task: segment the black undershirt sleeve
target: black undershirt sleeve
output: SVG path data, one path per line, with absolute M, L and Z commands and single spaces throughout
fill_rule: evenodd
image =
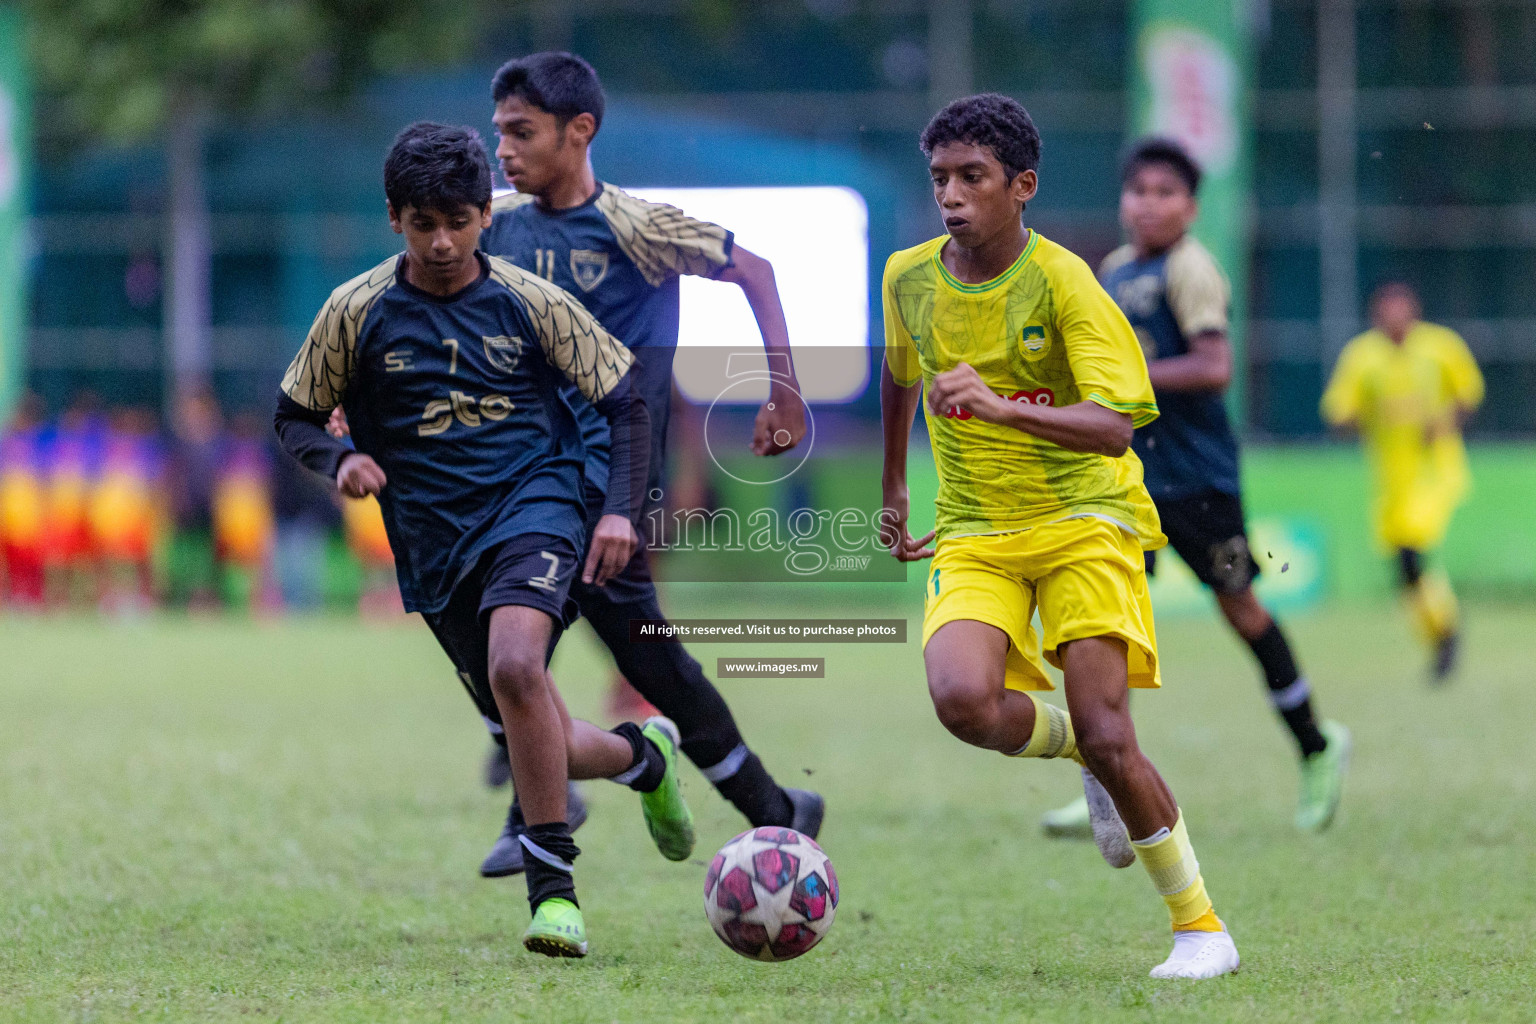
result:
M 644 504 L 646 487 L 649 478 L 650 440 L 650 422 L 647 409 L 635 390 L 630 375 L 626 375 L 615 389 L 593 406 L 610 424 L 609 483 L 603 510 L 604 515 L 617 514 L 636 524 Z
M 354 451 L 347 443 L 330 435 L 325 428 L 330 413 L 311 410 L 279 391 L 274 420 L 274 427 L 282 448 L 307 468 L 331 480 L 335 480 L 342 460 Z

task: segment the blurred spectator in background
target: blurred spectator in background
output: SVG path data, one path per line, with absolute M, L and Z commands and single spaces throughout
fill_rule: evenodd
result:
M 393 556 L 386 533 L 381 507 L 375 497 L 368 496 L 362 499 L 342 499 L 347 545 L 363 571 L 363 585 L 358 606 L 360 614 L 371 617 L 388 617 L 404 613 L 396 579 Z
M 45 472 L 42 453 L 42 407 L 37 395 L 28 393 L 22 397 L 11 420 L 0 437 L 0 602 L 11 608 L 36 609 L 42 606 L 44 598 L 44 572 Z
M 202 389 L 185 392 L 175 402 L 167 479 L 170 516 L 174 531 L 168 554 L 166 595 L 172 604 L 180 607 L 209 608 L 217 602 L 217 584 L 212 531 L 213 495 L 220 457 L 221 414 L 212 392 Z
M 272 473 L 272 497 L 276 531 L 274 566 L 278 589 L 285 607 L 295 610 L 312 610 L 318 608 L 325 598 L 331 538 L 341 525 L 341 513 L 334 487 L 307 470 L 278 446 L 275 434 L 264 430 Z
M 87 514 L 93 549 L 98 559 L 101 608 L 115 614 L 138 614 L 150 609 L 154 596 L 153 561 L 163 527 L 164 454 L 153 412 L 143 408 L 125 408 L 112 412 L 103 441 L 100 468 L 90 486 Z
M 223 441 L 212 496 L 212 525 L 215 555 L 220 571 L 223 595 L 230 606 L 274 610 L 280 605 L 272 571 L 275 531 L 272 495 L 272 470 L 265 419 L 253 412 L 243 412 L 234 419 L 229 435 Z
M 87 391 L 78 395 L 52 430 L 44 430 L 42 449 L 47 472 L 43 547 L 46 601 L 52 606 L 90 606 L 99 598 L 99 583 L 88 513 L 91 483 L 99 469 L 105 436 L 105 422 L 96 393 Z
M 122 616 L 146 613 L 162 598 L 172 607 L 312 610 L 359 593 L 358 609 L 368 615 L 396 615 L 401 609 L 392 556 L 376 499 L 342 504 L 334 490 L 277 449 L 264 415 L 246 412 L 234 417 L 227 428 L 213 392 L 202 388 L 181 394 L 174 407 L 171 433 L 164 433 L 153 410 L 143 407 L 118 407 L 102 413 L 97 395 L 83 391 L 52 424 L 38 395 L 25 394 L 0 432 L 0 612 L 72 605 Z

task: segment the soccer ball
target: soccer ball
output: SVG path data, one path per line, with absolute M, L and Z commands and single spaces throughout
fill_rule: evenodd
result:
M 748 958 L 777 963 L 799 957 L 817 944 L 832 926 L 839 895 L 837 878 L 829 858 L 814 840 L 790 828 L 760 827 L 739 834 L 723 846 L 708 868 L 704 888 L 705 913 L 714 931 L 728 947 Z

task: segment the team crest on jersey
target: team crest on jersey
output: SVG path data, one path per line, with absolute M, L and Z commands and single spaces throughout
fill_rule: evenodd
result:
M 586 250 L 571 250 L 570 255 L 570 265 L 573 278 L 583 291 L 590 292 L 605 278 L 609 265 L 609 255 L 605 252 Z
M 523 341 L 520 336 L 483 336 L 484 349 L 488 360 L 496 369 L 509 374 L 514 371 L 519 361 L 523 347 Z
M 1037 325 L 1028 325 L 1022 329 L 1021 342 L 1028 357 L 1034 358 L 1043 355 L 1048 348 L 1049 342 L 1044 327 Z

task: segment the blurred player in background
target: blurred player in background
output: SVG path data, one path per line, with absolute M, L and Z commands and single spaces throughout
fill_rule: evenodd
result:
M 153 559 L 164 520 L 159 497 L 163 487 L 163 457 L 157 436 L 154 413 L 144 408 L 124 408 L 111 413 L 100 468 L 90 492 L 88 514 L 94 547 L 101 561 L 102 608 L 111 613 L 128 615 L 146 612 L 154 601 Z
M 1121 221 L 1130 241 L 1107 257 L 1100 269 L 1100 281 L 1128 318 L 1141 343 L 1159 408 L 1159 418 L 1136 431 L 1133 445 L 1170 546 L 1213 593 L 1226 621 L 1250 648 L 1268 685 L 1270 703 L 1292 734 L 1300 754 L 1301 786 L 1295 824 L 1310 832 L 1327 828 L 1335 816 L 1350 753 L 1351 735 L 1342 724 L 1315 720 L 1309 681 L 1301 674 L 1286 635 L 1255 595 L 1252 583 L 1260 568 L 1250 552 L 1242 503 L 1237 442 L 1228 420 L 1222 395 L 1231 382 L 1233 361 L 1228 336 L 1229 285 L 1208 251 L 1188 232 L 1198 214 L 1199 167 L 1180 144 L 1170 139 L 1149 138 L 1132 145 L 1122 169 Z M 1048 835 L 1091 837 L 1086 803 L 1080 801 L 1045 816 L 1042 823 Z M 1148 573 L 1154 572 L 1156 552 L 1146 554 Z
M 1458 605 L 1443 568 L 1426 566 L 1426 558 L 1442 543 L 1454 513 L 1470 491 L 1470 473 L 1461 428 L 1484 398 L 1484 380 L 1465 342 L 1451 329 L 1422 321 L 1419 298 L 1405 282 L 1390 282 L 1377 289 L 1371 304 L 1373 328 L 1350 341 L 1342 351 L 1320 405 L 1323 417 L 1331 426 L 1358 428 L 1369 452 L 1375 487 L 1375 528 L 1379 542 L 1396 552 L 1402 585 L 1417 626 L 1432 649 L 1432 680 L 1442 682 L 1450 677 L 1459 653 L 1460 621 Z
M 692 818 L 678 788 L 675 726 L 661 718 L 608 731 L 569 717 L 546 665 L 569 618 L 569 591 L 577 576 L 599 586 L 628 562 L 635 549 L 650 450 L 648 416 L 633 387 L 630 353 L 565 292 L 477 249 L 481 231 L 491 223 L 492 174 L 482 142 L 474 130 L 418 122 L 400 133 L 385 162 L 385 185 L 392 228 L 405 237 L 406 251 L 342 286 L 328 300 L 284 378 L 274 423 L 286 450 L 353 499 L 372 494 L 380 499 L 406 608 L 422 613 L 482 713 L 506 733 L 512 772 L 527 822 L 521 834 L 532 920 L 523 940 L 527 949 L 552 956 L 585 956 L 588 948 L 572 872 L 577 850 L 567 820 L 567 778 L 610 778 L 640 793 L 647 827 L 667 859 L 686 860 L 694 844 Z M 612 477 L 586 557 L 582 433 L 562 386 L 571 383 L 610 425 Z M 357 450 L 326 433 L 327 420 L 345 397 Z
M 167 553 L 166 592 L 172 606 L 205 609 L 215 606 L 219 599 L 218 574 L 213 535 L 213 499 L 223 448 L 223 416 L 216 398 L 208 388 L 190 388 L 177 395 L 172 418 L 167 472 L 172 540 Z
M 89 519 L 89 497 L 100 462 L 105 436 L 105 422 L 99 411 L 99 401 L 92 392 L 80 393 L 52 429 L 44 432 L 43 457 L 47 469 L 43 547 L 47 601 L 54 606 L 92 606 L 99 596 L 98 568 Z
M 42 406 L 36 395 L 28 393 L 21 398 L 0 441 L 0 569 L 3 573 L 3 602 L 11 607 L 32 610 L 40 609 L 44 603 L 45 484 L 42 442 Z
M 363 574 L 363 584 L 358 603 L 359 612 L 367 617 L 390 617 L 404 610 L 394 578 L 395 564 L 381 508 L 376 498 L 370 495 L 359 499 L 346 499 L 342 506 L 344 530 L 347 546 L 357 560 Z M 504 751 L 499 750 L 502 770 L 511 778 Z
M 236 416 L 221 448 L 212 501 L 212 526 L 215 556 L 220 572 L 220 586 L 227 603 L 236 608 L 273 610 L 280 604 L 273 572 L 273 554 L 275 543 L 275 521 L 272 498 L 272 467 L 264 431 L 255 415 L 243 412 Z
M 1174 933 L 1174 951 L 1150 973 L 1157 978 L 1212 978 L 1238 969 L 1234 941 L 1213 910 L 1177 802 L 1138 744 L 1129 712 L 1129 687 L 1160 687 L 1152 609 L 1146 587 L 1143 551 L 1165 543 L 1136 455 L 1129 448 L 1134 430 L 1159 414 L 1135 332 L 1080 258 L 1022 225 L 1021 214 L 1036 192 L 1041 138 L 1024 108 L 1006 96 L 987 94 L 955 101 L 935 116 L 920 139 L 947 234 L 890 257 L 883 281 L 886 353 L 881 385 L 885 445 L 883 491 L 891 553 L 905 562 L 933 557 L 925 594 L 924 661 L 930 694 L 939 718 L 953 735 L 972 745 L 1017 757 L 1070 758 L 1081 765 L 1101 851 L 1118 868 L 1139 856 L 1168 908 Z M 939 481 L 935 531 L 915 541 L 908 530 L 907 447 L 926 382 L 925 410 Z M 1067 712 L 1027 692 L 1052 689 L 1040 654 L 1064 672 Z M 1044 630 L 1044 648 L 1030 621 L 1037 610 Z
M 546 52 L 511 61 L 497 71 L 492 85 L 500 167 L 516 193 L 497 198 L 482 248 L 556 284 L 578 298 L 636 356 L 632 377 L 652 423 L 647 507 L 662 499 L 673 361 L 679 336 L 679 276 L 689 273 L 740 286 L 756 318 L 767 350 L 780 368 L 755 423 L 752 450 L 759 455 L 773 455 L 797 445 L 805 431 L 804 408 L 794 379 L 787 330 L 770 263 L 737 245 L 727 229 L 689 217 L 674 207 L 642 201 L 595 177 L 589 151 L 603 117 L 605 100 L 599 77 L 587 62 L 571 54 Z M 820 829 L 824 806 L 818 794 L 779 786 L 746 744 L 724 700 L 680 642 L 630 643 L 630 619 L 663 619 L 644 546 L 605 588 L 576 583 L 572 595 L 622 672 L 644 698 L 679 724 L 683 750 L 703 774 L 752 824 L 790 826 L 814 838 Z M 515 799 L 502 834 L 481 869 L 488 876 L 508 874 L 522 867 Z M 592 453 L 587 470 L 588 484 L 600 493 L 607 477 L 605 423 L 580 401 L 584 437 Z

